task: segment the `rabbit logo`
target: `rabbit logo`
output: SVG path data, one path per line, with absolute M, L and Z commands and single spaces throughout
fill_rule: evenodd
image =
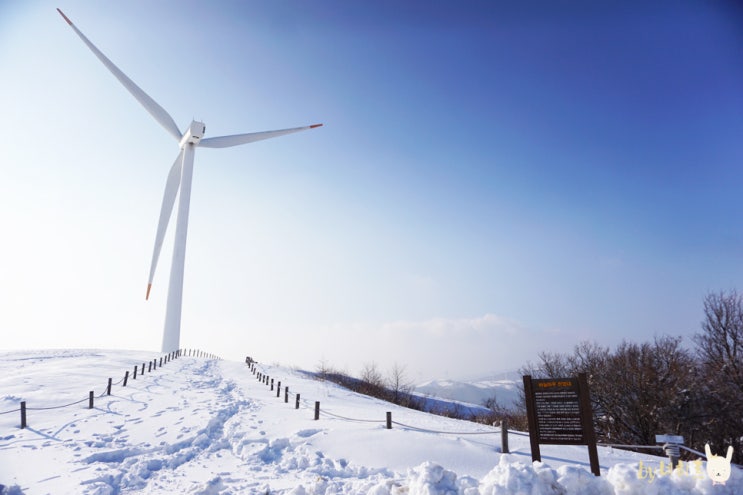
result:
M 712 454 L 709 444 L 705 444 L 705 451 L 707 459 L 706 471 L 709 476 L 713 481 L 713 485 L 720 484 L 725 485 L 725 482 L 730 478 L 731 472 L 731 462 L 733 451 L 733 446 L 728 447 L 726 457 L 718 456 Z

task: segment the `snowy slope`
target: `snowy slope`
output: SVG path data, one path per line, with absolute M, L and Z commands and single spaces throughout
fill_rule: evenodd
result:
M 603 477 L 597 479 L 588 472 L 586 447 L 542 446 L 544 464 L 530 462 L 528 436 L 510 435 L 511 455 L 499 454 L 499 430 L 408 410 L 350 392 L 289 369 L 257 365 L 257 369 L 301 394 L 301 408 L 295 410 L 293 394 L 288 403 L 255 377 L 244 363 L 182 357 L 128 382 L 127 386 L 115 385 L 109 397 L 104 392 L 108 377 L 120 382 L 124 371 L 161 356 L 143 352 L 97 351 L 36 351 L 0 354 L 0 481 L 2 494 L 49 494 L 191 493 L 200 494 L 258 493 L 327 494 L 335 493 L 400 494 L 528 494 L 739 493 L 743 490 L 743 475 L 736 470 L 726 486 L 713 486 L 706 476 L 675 473 L 650 479 L 638 477 L 638 463 L 659 468 L 660 458 L 601 448 L 599 454 Z M 29 428 L 19 429 L 19 400 L 27 401 Z M 96 391 L 95 409 L 88 409 L 88 390 Z M 317 422 L 314 418 L 314 401 L 320 401 L 322 414 Z M 392 412 L 393 429 L 385 429 L 385 412 Z M 60 409 L 38 409 L 83 401 Z

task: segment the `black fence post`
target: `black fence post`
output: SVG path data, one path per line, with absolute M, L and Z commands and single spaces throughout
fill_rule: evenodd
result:
M 137 374 L 138 366 L 135 365 L 134 368 L 134 370 L 132 378 L 135 379 L 137 378 Z
M 151 373 L 152 371 L 152 361 L 150 361 L 148 367 L 148 373 Z
M 392 429 L 392 421 L 391 416 L 392 412 L 388 411 L 386 413 L 386 429 Z
M 142 363 L 142 368 L 141 375 L 144 375 L 145 371 L 145 363 Z
M 508 423 L 505 419 L 500 421 L 501 433 L 501 453 L 509 453 L 508 434 Z
M 284 390 L 285 394 L 284 400 L 286 404 L 287 402 L 288 404 L 288 400 L 289 388 L 287 385 Z
M 107 393 L 107 395 L 111 395 L 112 382 L 112 378 L 108 378 Z
M 163 358 L 161 357 L 160 356 L 159 366 L 162 367 L 163 362 Z
M 296 395 L 295 409 L 299 409 L 300 401 L 300 395 L 298 392 Z
M 315 401 L 315 407 L 314 416 L 314 420 L 319 420 L 320 408 L 320 403 L 319 401 Z
M 126 387 L 129 375 L 129 371 L 126 371 L 123 383 L 123 387 Z
M 275 379 L 271 378 L 270 383 L 270 390 L 273 391 L 274 389 L 274 380 Z
M 23 401 L 20 403 L 21 423 L 21 429 L 25 429 L 27 426 L 26 404 L 26 403 L 27 402 Z
M 89 409 L 93 409 L 94 405 L 94 391 L 89 391 Z

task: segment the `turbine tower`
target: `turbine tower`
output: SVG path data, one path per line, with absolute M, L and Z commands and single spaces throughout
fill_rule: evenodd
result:
M 196 147 L 223 148 L 245 144 L 323 126 L 319 124 L 278 130 L 205 138 L 205 126 L 202 122 L 192 121 L 185 132 L 181 132 L 170 115 L 117 67 L 99 50 L 84 35 L 61 10 L 57 9 L 62 17 L 95 55 L 154 118 L 167 131 L 179 142 L 180 151 L 168 174 L 155 240 L 146 294 L 148 300 L 162 244 L 177 196 L 179 200 L 176 222 L 176 229 L 171 267 L 162 345 L 162 352 L 171 352 L 179 349 L 185 255 L 193 165 Z

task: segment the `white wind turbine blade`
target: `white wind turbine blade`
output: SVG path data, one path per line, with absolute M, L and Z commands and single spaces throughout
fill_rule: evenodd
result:
M 145 108 L 177 141 L 181 141 L 182 135 L 172 117 L 156 102 L 130 79 L 87 39 L 58 7 L 58 11 L 65 20 L 95 55 L 125 87 Z
M 158 226 L 156 236 L 147 288 L 146 298 L 148 300 L 156 268 L 163 241 L 172 212 L 176 196 L 180 187 L 182 164 L 183 150 L 180 151 L 169 173 L 166 183 Z
M 251 133 L 216 137 L 202 139 L 199 144 L 200 147 L 215 148 L 222 148 L 240 145 L 281 136 L 305 130 L 316 128 L 324 124 L 313 124 L 315 125 L 286 129 Z

